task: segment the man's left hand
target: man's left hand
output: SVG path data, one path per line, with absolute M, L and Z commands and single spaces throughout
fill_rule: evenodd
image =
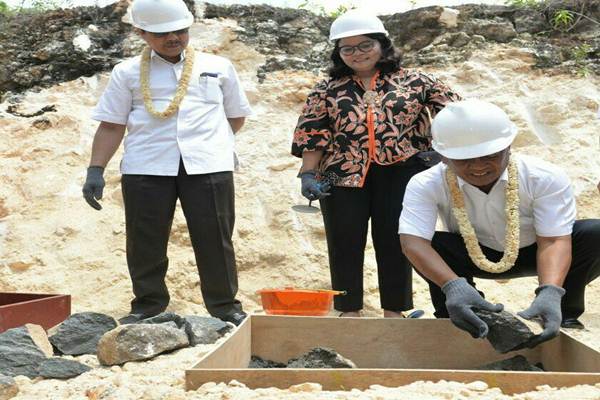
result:
M 565 289 L 551 284 L 540 285 L 536 290 L 536 297 L 528 309 L 517 313 L 521 317 L 529 320 L 537 318 L 541 320 L 544 329 L 542 333 L 534 337 L 526 346 L 532 348 L 543 342 L 551 339 L 558 335 L 562 319 L 561 304 L 561 298 L 565 293 Z

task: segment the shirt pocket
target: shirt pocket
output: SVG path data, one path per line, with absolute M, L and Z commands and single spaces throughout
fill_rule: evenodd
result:
M 222 103 L 223 97 L 219 78 L 215 76 L 202 75 L 195 79 L 195 82 L 191 82 L 189 89 L 190 94 L 194 96 L 199 101 L 203 103 L 214 104 Z

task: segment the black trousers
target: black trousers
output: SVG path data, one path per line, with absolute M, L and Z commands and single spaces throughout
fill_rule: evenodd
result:
M 233 173 L 223 172 L 188 176 L 181 161 L 178 176 L 122 175 L 122 189 L 125 208 L 127 241 L 126 245 L 127 261 L 135 298 L 131 301 L 131 312 L 154 315 L 165 310 L 170 299 L 165 280 L 168 266 L 167 247 L 177 200 L 179 198 L 188 228 L 200 278 L 200 286 L 206 308 L 212 316 L 221 317 L 242 309 L 240 302 L 235 299 L 238 287 L 234 250 L 231 239 L 235 220 Z
M 572 262 L 563 286 L 566 291 L 561 304 L 563 319 L 572 318 L 578 318 L 585 310 L 585 287 L 600 275 L 600 220 L 596 219 L 577 220 L 573 226 L 572 239 Z M 444 232 L 436 232 L 431 242 L 433 247 L 456 274 L 461 277 L 465 277 L 471 285 L 475 286 L 473 277 L 488 279 L 502 279 L 532 276 L 537 276 L 536 256 L 537 248 L 536 244 L 520 249 L 518 257 L 513 268 L 503 273 L 495 274 L 483 271 L 476 267 L 469 257 L 462 238 L 459 234 Z M 445 296 L 441 290 L 435 283 L 428 281 L 432 300 L 435 310 L 435 316 L 439 318 L 448 318 L 448 314 L 445 304 Z M 504 253 L 482 246 L 483 252 L 490 261 L 497 262 L 502 258 Z
M 412 269 L 402 251 L 399 243 L 398 226 L 405 189 L 408 182 L 413 175 L 427 168 L 413 157 L 408 162 L 395 166 L 385 166 L 371 165 L 363 188 L 331 187 L 331 195 L 320 201 L 327 241 L 332 286 L 333 290 L 346 290 L 348 295 L 334 297 L 334 309 L 341 311 L 356 311 L 363 308 L 363 266 L 369 219 L 371 219 L 371 233 L 376 256 L 381 307 L 386 310 L 401 311 L 412 309 Z

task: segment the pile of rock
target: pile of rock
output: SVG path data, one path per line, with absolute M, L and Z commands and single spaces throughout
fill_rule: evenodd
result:
M 131 361 L 147 360 L 163 353 L 190 346 L 214 343 L 232 329 L 233 325 L 215 318 L 191 315 L 183 317 L 173 313 L 163 313 L 135 324 L 120 325 L 110 316 L 98 313 L 86 312 L 73 315 L 58 326 L 52 329 L 49 337 L 41 326 L 29 324 L 0 333 L 0 399 L 4 392 L 10 393 L 15 387 L 13 376 L 22 375 L 32 378 L 68 379 L 89 371 L 90 367 L 71 358 L 86 354 L 97 355 L 100 364 L 107 366 L 121 364 Z
M 357 368 L 354 362 L 344 357 L 331 348 L 323 347 L 316 347 L 297 357 L 289 359 L 287 363 L 282 363 L 264 359 L 258 356 L 253 355 L 249 364 L 249 368 L 330 368 Z

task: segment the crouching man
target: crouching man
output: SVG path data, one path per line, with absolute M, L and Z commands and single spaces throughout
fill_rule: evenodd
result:
M 563 171 L 552 165 L 533 158 L 511 156 L 510 147 L 518 131 L 504 111 L 493 104 L 478 100 L 465 100 L 448 104 L 435 118 L 432 124 L 433 148 L 443 156 L 443 162 L 413 177 L 407 187 L 399 224 L 400 241 L 404 252 L 416 269 L 428 281 L 436 318 L 451 318 L 454 324 L 477 338 L 486 337 L 489 328 L 472 310 L 477 309 L 499 312 L 504 306 L 487 302 L 475 287 L 473 277 L 485 279 L 506 279 L 537 275 L 539 284 L 530 307 L 517 314 L 527 319 L 540 319 L 544 327 L 542 334 L 528 345 L 534 346 L 557 335 L 560 327 L 582 329 L 584 325 L 577 319 L 584 311 L 585 286 L 600 275 L 600 219 L 576 220 L 575 198 L 569 180 Z M 447 231 L 435 231 L 438 213 Z

